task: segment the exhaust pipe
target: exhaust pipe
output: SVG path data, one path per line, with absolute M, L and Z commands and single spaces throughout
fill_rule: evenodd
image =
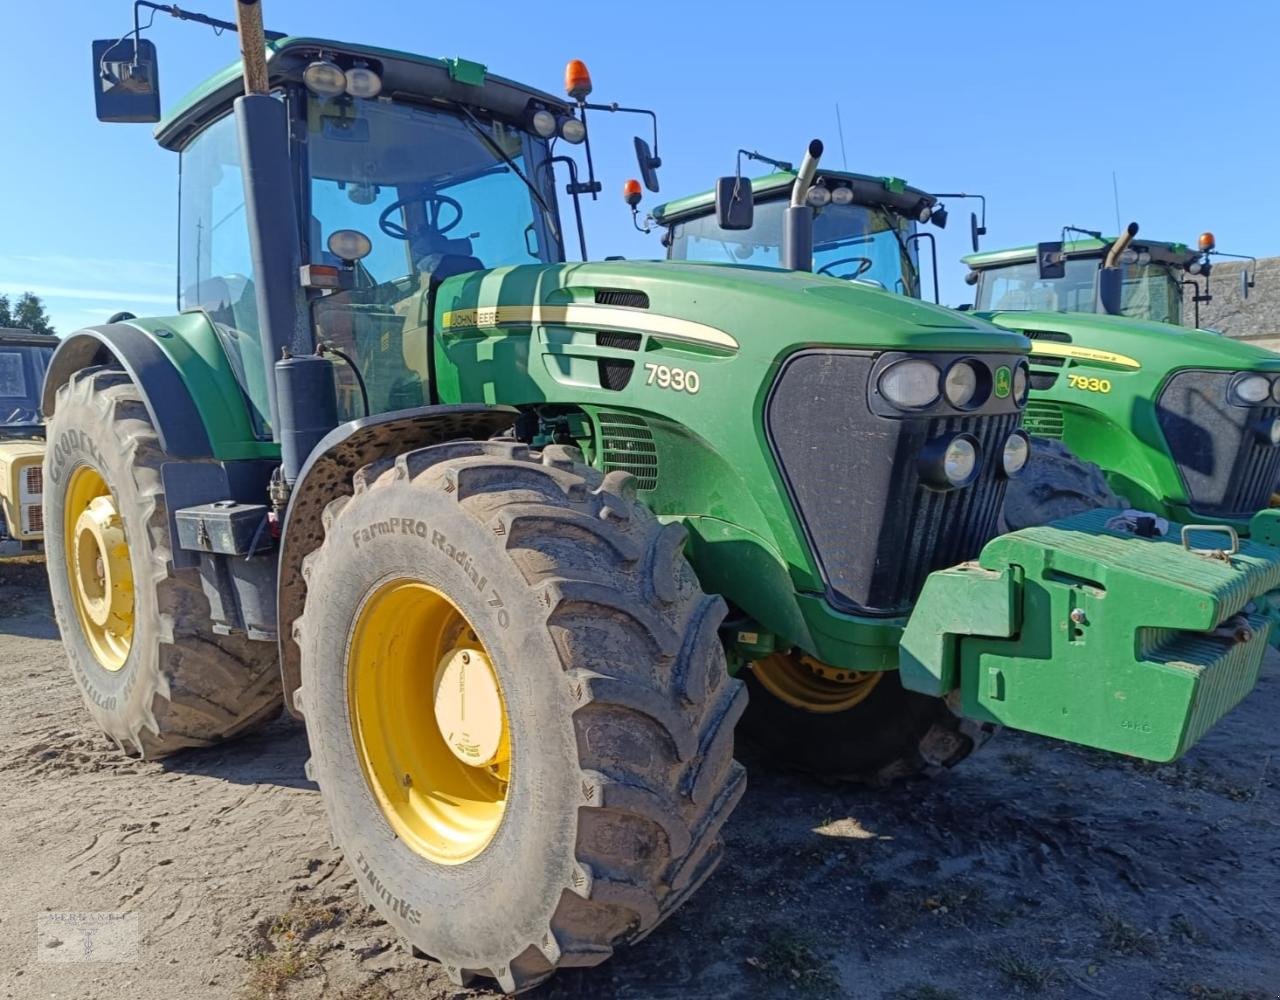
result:
M 813 182 L 823 150 L 823 143 L 815 138 L 810 143 L 800 166 L 793 186 L 790 203 L 784 213 L 780 264 L 786 269 L 800 271 L 812 271 L 813 261 L 813 213 L 807 202 L 807 194 Z
M 1139 225 L 1135 222 L 1131 222 L 1126 229 L 1112 245 L 1105 258 L 1104 267 L 1109 268 L 1114 267 L 1120 256 L 1127 249 L 1139 230 Z

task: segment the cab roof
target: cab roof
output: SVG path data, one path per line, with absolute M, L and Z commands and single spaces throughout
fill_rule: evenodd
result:
M 1198 252 L 1181 243 L 1149 240 L 1135 238 L 1129 247 L 1135 251 L 1149 253 L 1153 261 L 1185 267 L 1200 256 Z M 1037 245 L 1028 245 L 1019 247 L 982 252 L 965 256 L 961 260 L 973 270 L 981 270 L 998 266 L 1037 261 Z M 1063 252 L 1066 257 L 1101 257 L 1118 237 L 1109 237 L 1101 240 L 1092 238 L 1064 242 Z
M 853 189 L 855 202 L 860 204 L 885 205 L 905 214 L 918 215 L 922 207 L 937 203 L 935 197 L 895 177 L 877 177 L 850 172 L 819 169 L 815 182 L 825 179 L 828 186 L 847 186 Z M 711 190 L 668 202 L 656 207 L 650 214 L 659 225 L 667 225 L 704 213 L 715 206 L 715 191 Z M 788 196 L 797 174 L 793 169 L 750 178 L 755 201 L 766 201 Z
M 300 79 L 304 68 L 321 54 L 346 66 L 356 59 L 366 62 L 383 77 L 383 96 L 403 95 L 445 103 L 460 103 L 492 112 L 496 116 L 514 121 L 522 119 L 532 102 L 559 114 L 571 114 L 572 106 L 564 99 L 487 72 L 487 67 L 461 58 L 443 59 L 359 44 L 301 36 L 284 38 L 266 44 L 270 86 Z M 154 135 L 163 148 L 180 150 L 191 137 L 213 119 L 220 117 L 242 91 L 242 62 L 236 61 L 200 84 L 180 100 L 156 126 Z
M 0 327 L 0 344 L 6 344 L 24 346 L 40 346 L 55 347 L 61 342 L 57 336 L 37 333 L 25 328 Z

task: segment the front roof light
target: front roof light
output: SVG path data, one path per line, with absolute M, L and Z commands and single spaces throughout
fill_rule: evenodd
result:
M 820 185 L 815 185 L 810 187 L 806 195 L 806 200 L 807 204 L 813 207 L 818 208 L 824 207 L 832 201 L 832 194 L 830 190 L 824 186 Z
M 918 410 L 931 405 L 939 399 L 940 372 L 934 364 L 922 359 L 905 359 L 889 366 L 879 377 L 878 386 L 881 395 L 894 406 L 901 409 Z
M 573 117 L 567 117 L 561 120 L 559 130 L 561 136 L 565 141 L 575 145 L 583 142 L 586 136 L 586 126 L 581 120 Z
M 1261 374 L 1253 373 L 1240 373 L 1232 382 L 1229 393 L 1231 401 L 1237 405 L 1251 406 L 1264 402 L 1271 396 L 1272 388 L 1270 381 Z
M 539 109 L 532 114 L 531 121 L 532 130 L 539 136 L 543 138 L 551 138 L 557 133 L 557 120 L 553 113 L 544 109 Z
M 346 75 L 341 68 L 334 63 L 324 59 L 318 59 L 309 64 L 303 73 L 303 82 L 312 93 L 322 97 L 335 97 L 346 92 L 347 84 Z
M 838 186 L 831 190 L 831 200 L 834 204 L 843 205 L 852 204 L 854 197 L 852 189 L 842 186 Z
M 369 68 L 362 66 L 357 66 L 345 72 L 345 92 L 352 97 L 367 99 L 372 99 L 380 93 L 382 88 L 382 81 L 379 75 Z

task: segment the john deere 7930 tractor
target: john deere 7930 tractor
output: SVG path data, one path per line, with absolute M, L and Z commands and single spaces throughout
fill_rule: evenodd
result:
M 979 317 L 1031 338 L 1030 392 L 1023 425 L 1034 439 L 1027 467 L 1007 491 L 1003 524 L 1017 529 L 1096 508 L 1129 506 L 1183 522 L 1210 519 L 1247 532 L 1249 517 L 1269 504 L 1280 470 L 1280 356 L 1259 347 L 1180 325 L 1183 288 L 1190 285 L 1195 302 L 1208 300 L 1212 256 L 1238 256 L 1217 252 L 1212 234 L 1203 234 L 1195 252 L 1183 245 L 1136 240 L 1136 224 L 1114 241 L 1086 232 L 1086 239 L 967 256 Z M 929 194 L 898 179 L 824 170 L 808 196 L 815 219 L 813 270 L 919 298 L 923 292 L 920 246 L 933 247 L 933 237 L 918 223 L 946 224 L 943 199 L 967 196 Z M 661 205 L 653 212 L 672 260 L 741 261 L 777 267 L 781 243 L 781 222 L 796 172 L 789 169 L 760 178 L 721 178 L 726 198 L 709 192 Z M 742 207 L 751 194 L 755 211 L 736 220 L 728 209 Z M 985 227 L 971 216 L 973 249 Z M 1251 280 L 1246 269 L 1240 279 L 1246 295 Z M 931 253 L 935 295 L 937 261 Z
M 286 706 L 303 717 L 330 826 L 368 899 L 417 951 L 437 959 L 459 983 L 479 973 L 520 991 L 565 966 L 595 965 L 669 916 L 710 874 L 722 851 L 720 829 L 745 787 L 732 739 L 745 699 L 742 665 L 770 663 L 777 704 L 797 703 L 841 724 L 821 729 L 784 720 L 795 754 L 823 752 L 840 772 L 880 780 L 955 764 L 998 722 L 1158 760 L 1180 755 L 1253 687 L 1271 627 L 1269 593 L 1280 584 L 1280 551 L 1262 544 L 1141 538 L 1087 519 L 992 540 L 1006 482 L 1027 454 L 1018 424 L 1027 385 L 1026 339 L 964 315 L 807 272 L 664 262 L 566 263 L 555 181 L 558 143 L 584 138 L 589 77 L 572 63 L 567 101 L 491 74 L 481 65 L 311 38 L 274 39 L 264 60 L 258 4 L 239 4 L 244 60 L 177 105 L 156 132 L 181 161 L 179 311 L 77 331 L 57 349 L 44 390 L 50 437 L 45 505 L 52 596 L 72 668 L 94 720 L 127 751 L 159 755 L 244 733 Z M 118 121 L 156 118 L 154 49 L 136 37 L 94 45 L 100 116 Z M 788 235 L 797 256 L 811 233 L 799 217 Z M 636 143 L 652 188 L 657 155 Z

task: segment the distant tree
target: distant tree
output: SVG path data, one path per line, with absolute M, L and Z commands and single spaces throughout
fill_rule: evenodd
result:
M 8 295 L 0 295 L 0 327 L 25 328 L 37 333 L 54 335 L 55 331 L 50 322 L 41 299 L 33 293 L 25 292 L 20 297 L 15 306 L 11 305 Z

